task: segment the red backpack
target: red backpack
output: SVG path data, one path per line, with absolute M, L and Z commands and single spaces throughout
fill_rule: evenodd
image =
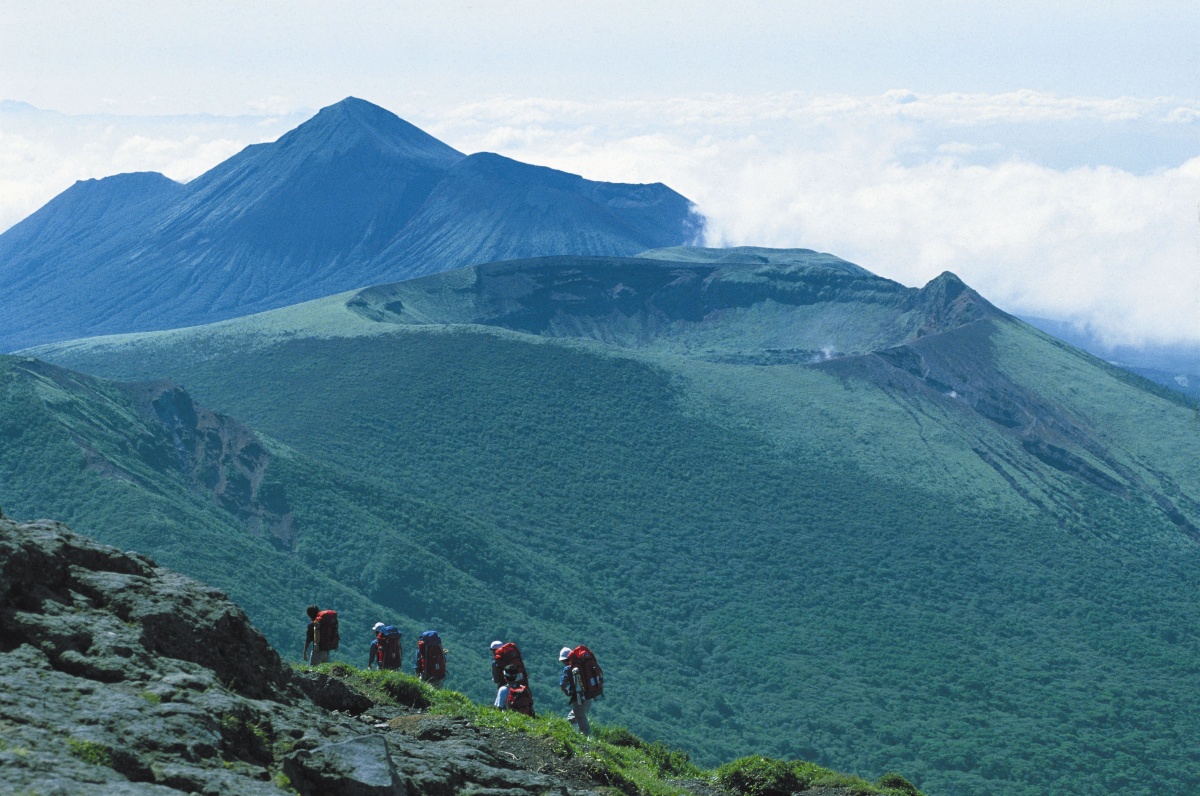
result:
M 494 663 L 493 667 L 494 679 L 497 684 L 502 685 L 506 682 L 503 675 L 504 669 L 511 664 L 518 670 L 519 675 L 514 682 L 521 683 L 527 683 L 528 679 L 519 648 L 514 642 L 509 642 L 494 650 Z
M 581 687 L 585 698 L 590 700 L 603 695 L 603 673 L 593 654 L 586 646 L 580 645 L 571 651 L 568 656 L 567 663 L 571 667 L 579 670 Z
M 423 680 L 430 681 L 440 680 L 446 678 L 446 660 L 440 637 L 436 631 L 424 631 L 418 639 L 418 673 Z
M 402 664 L 402 633 L 394 626 L 388 626 L 381 629 L 377 635 L 378 643 L 378 664 L 381 669 L 400 669 Z
M 531 691 L 526 685 L 510 685 L 507 700 L 507 705 L 508 709 L 533 717 L 535 716 Z
M 325 610 L 319 612 L 314 620 L 314 637 L 319 640 L 319 649 L 324 652 L 338 649 L 340 639 L 338 627 L 338 613 L 333 610 Z

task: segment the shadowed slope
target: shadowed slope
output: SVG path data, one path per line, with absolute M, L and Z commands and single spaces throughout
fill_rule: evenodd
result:
M 311 282 L 313 291 L 324 291 L 335 274 L 377 254 L 397 234 L 449 168 L 464 156 L 385 110 L 354 97 L 327 108 L 274 143 L 251 146 L 188 184 L 186 196 L 159 225 L 139 256 L 154 261 L 170 257 L 247 273 L 245 291 L 230 308 L 258 304 L 296 282 Z
M 120 240 L 127 230 L 172 203 L 186 188 L 160 174 L 148 172 L 116 175 L 105 179 L 80 181 L 56 197 L 42 208 L 0 236 L 0 274 L 8 297 L 19 297 L 37 291 L 43 303 L 74 293 L 73 285 L 61 283 L 56 277 L 62 274 L 64 262 L 78 256 L 81 247 L 106 252 L 122 245 Z
M 363 663 L 369 626 L 388 615 L 411 633 L 428 621 L 472 643 L 458 654 L 458 667 L 486 667 L 481 655 L 499 625 L 558 632 L 559 622 L 574 614 L 546 611 L 556 592 L 579 587 L 577 577 L 534 554 L 518 555 L 493 528 L 461 513 L 409 498 L 387 483 L 320 462 L 259 435 L 240 422 L 199 405 L 182 388 L 166 383 L 113 383 L 26 358 L 0 356 L 0 472 L 5 512 L 21 517 L 62 516 L 98 539 L 141 551 L 234 594 L 278 648 L 295 658 L 303 640 L 303 606 L 313 602 L 337 606 L 346 622 L 347 658 Z M 516 577 L 520 585 L 507 587 L 515 606 L 497 606 L 481 627 L 479 610 L 503 579 Z M 464 676 L 463 688 L 477 685 Z
M 646 248 L 646 242 L 671 238 L 688 243 L 701 235 L 703 220 L 692 212 L 689 201 L 663 185 L 627 185 L 593 182 L 565 172 L 524 164 L 498 155 L 483 153 L 470 156 L 451 169 L 407 228 L 380 257 L 381 263 L 396 264 L 390 271 L 400 278 L 418 276 L 476 263 L 554 254 L 632 255 Z

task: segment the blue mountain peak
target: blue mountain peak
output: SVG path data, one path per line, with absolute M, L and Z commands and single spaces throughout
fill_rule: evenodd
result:
M 446 168 L 464 158 L 463 154 L 426 133 L 388 110 L 367 101 L 353 97 L 349 97 L 339 102 L 321 109 L 314 117 L 280 139 L 280 145 L 318 148 L 324 152 L 343 151 L 364 145 L 407 158 L 434 162 Z

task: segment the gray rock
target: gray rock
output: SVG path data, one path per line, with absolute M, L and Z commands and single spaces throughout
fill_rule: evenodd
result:
M 316 705 L 331 711 L 340 711 L 356 716 L 364 713 L 374 707 L 374 702 L 352 691 L 341 681 L 323 674 L 318 674 L 314 677 L 301 680 L 296 683 Z
M 502 760 L 480 740 L 473 741 L 458 739 L 438 744 L 423 743 L 401 737 L 366 736 L 339 743 L 325 744 L 312 750 L 293 753 L 284 761 L 284 770 L 302 796 L 406 796 L 410 794 L 451 795 L 462 793 L 506 795 L 563 793 L 563 785 L 546 776 L 518 769 Z
M 313 750 L 295 752 L 284 760 L 284 770 L 297 790 L 304 796 L 322 796 L 326 794 L 344 796 L 390 796 L 409 793 L 392 762 L 388 741 L 383 736 L 364 736 L 340 743 L 322 745 Z
M 99 545 L 53 522 L 17 523 L 0 517 L 0 694 L 0 790 L 12 793 L 246 796 L 299 792 L 303 794 L 589 794 L 592 788 L 523 769 L 488 736 L 465 721 L 377 705 L 332 676 L 292 672 L 238 608 L 220 592 L 155 565 L 150 559 Z

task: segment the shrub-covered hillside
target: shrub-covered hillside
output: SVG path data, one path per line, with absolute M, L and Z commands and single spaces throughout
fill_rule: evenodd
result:
M 901 770 L 931 794 L 1190 793 L 1198 786 L 1188 750 L 1200 723 L 1188 706 L 1196 702 L 1200 481 L 1189 451 L 1196 413 L 1185 401 L 1067 347 L 996 311 L 948 275 L 920 291 L 893 293 L 909 331 L 878 350 L 836 345 L 839 323 L 854 340 L 880 316 L 835 293 L 807 293 L 797 312 L 827 318 L 831 356 L 780 364 L 651 346 L 609 345 L 595 333 L 547 336 L 490 325 L 370 318 L 350 295 L 215 327 L 85 343 L 39 353 L 83 369 L 123 378 L 169 376 L 213 406 L 311 459 L 472 518 L 533 574 L 497 572 L 500 588 L 453 619 L 485 627 L 498 610 L 526 611 L 522 646 L 554 650 L 560 641 L 538 637 L 552 623 L 563 644 L 584 639 L 601 656 L 614 688 L 599 717 L 686 747 L 705 766 L 754 752 L 858 771 Z M 320 493 L 298 484 L 289 495 L 300 523 L 295 555 L 347 585 L 362 567 L 313 556 L 304 535 L 324 518 Z M 390 570 L 377 579 L 394 591 L 368 593 L 387 606 L 399 601 L 419 622 L 437 614 L 441 593 L 410 607 L 412 570 Z M 426 540 L 430 552 L 454 561 L 469 538 L 397 523 L 396 534 Z M 718 311 L 692 322 L 717 324 L 709 340 L 747 340 L 722 328 Z M 785 326 L 785 303 L 771 298 L 758 307 Z M 508 570 L 481 552 L 478 570 Z M 622 330 L 637 311 L 614 307 Z M 371 546 L 340 543 L 365 561 Z M 600 264 L 563 263 L 585 275 Z

